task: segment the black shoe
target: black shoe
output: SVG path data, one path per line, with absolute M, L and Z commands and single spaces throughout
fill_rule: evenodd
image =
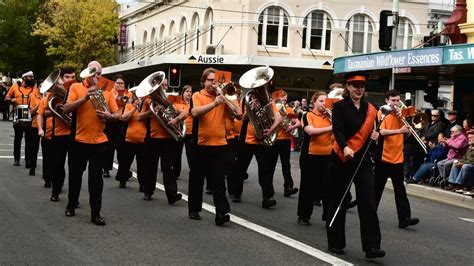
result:
M 345 253 L 343 249 L 340 249 L 332 247 L 328 247 L 328 251 L 330 251 L 332 253 L 340 255 L 344 255 Z
M 215 224 L 219 226 L 221 226 L 225 223 L 230 221 L 230 216 L 227 214 L 216 214 L 215 220 Z
M 25 162 L 25 168 L 27 169 L 31 168 L 31 167 L 29 162 Z
M 385 252 L 382 250 L 378 248 L 372 248 L 367 251 L 366 252 L 366 258 L 381 258 L 385 256 Z
M 152 199 L 152 194 L 146 194 L 145 192 L 143 199 L 147 201 L 151 201 Z
M 182 199 L 182 195 L 181 193 L 177 193 L 177 194 L 173 196 L 170 198 L 168 198 L 168 203 L 170 204 L 174 204 L 176 202 L 181 200 Z
M 103 170 L 103 177 L 106 178 L 110 178 L 111 177 L 109 171 L 110 170 Z
M 189 218 L 195 220 L 200 220 L 202 219 L 199 213 L 197 212 L 189 212 Z
M 58 202 L 59 200 L 59 199 L 58 195 L 52 195 L 50 199 L 50 200 L 54 202 Z
M 321 201 L 322 200 L 316 200 L 313 202 L 314 206 L 322 206 Z
M 237 203 L 241 203 L 241 197 L 236 196 L 232 195 L 230 197 L 232 200 L 232 202 Z
M 75 209 L 71 208 L 66 208 L 65 213 L 65 214 L 67 217 L 71 217 L 75 216 Z
M 399 223 L 399 228 L 406 228 L 406 227 L 415 225 L 419 223 L 419 219 L 417 218 L 412 218 L 408 219 L 404 220 L 406 221 L 400 222 Z
M 126 188 L 126 181 L 120 181 L 119 186 L 119 188 Z
M 343 206 L 341 206 L 347 210 L 355 207 L 356 205 L 357 207 L 357 200 L 353 200 L 355 201 L 352 201 L 346 204 L 343 204 Z
M 297 222 L 300 225 L 307 226 L 311 226 L 311 224 L 308 219 L 303 219 L 305 218 L 298 217 Z
M 297 188 L 285 188 L 284 193 L 284 197 L 290 197 L 290 196 L 295 194 L 298 193 L 299 189 Z
M 408 184 L 418 184 L 418 181 L 417 181 L 413 179 L 409 179 L 409 180 L 405 182 Z
M 105 224 L 106 224 L 104 219 L 102 217 L 98 216 L 95 216 L 91 218 L 91 222 L 96 225 L 101 226 L 105 226 Z
M 276 200 L 275 200 L 272 198 L 267 198 L 262 201 L 262 208 L 268 209 L 269 208 L 276 205 Z
M 29 174 L 30 176 L 34 176 L 35 174 L 35 168 L 33 167 L 31 168 L 30 169 Z
M 51 188 L 52 186 L 52 185 L 51 181 L 45 181 L 44 187 L 47 188 Z
M 19 160 L 14 160 L 14 166 L 20 166 L 20 164 Z
M 206 188 L 206 192 L 205 193 L 209 195 L 212 195 L 213 193 L 214 192 L 210 189 Z
M 144 192 L 144 187 L 145 186 L 141 185 L 139 187 L 139 192 Z

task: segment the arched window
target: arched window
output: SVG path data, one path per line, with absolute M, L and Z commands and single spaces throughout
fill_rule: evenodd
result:
M 142 43 L 145 44 L 146 44 L 147 40 L 147 31 L 144 31 L 143 36 Z
M 326 13 L 322 11 L 313 11 L 307 15 L 303 22 L 304 27 L 303 32 L 303 48 L 307 48 L 308 45 L 310 49 L 322 50 L 322 51 L 331 49 L 331 30 L 332 26 L 330 21 Z
M 155 42 L 156 32 L 156 28 L 153 28 L 151 32 L 151 36 L 150 41 Z
M 352 51 L 352 53 L 367 53 L 372 51 L 372 44 L 373 24 L 369 17 L 365 15 L 361 14 L 356 14 L 350 18 L 346 25 L 347 32 L 346 33 L 346 39 L 350 47 L 346 46 L 346 51 Z
M 200 36 L 199 25 L 199 17 L 198 13 L 195 13 L 191 21 L 191 29 L 193 30 L 192 43 L 193 45 L 190 47 L 194 47 L 194 51 L 199 51 L 199 40 Z
M 267 46 L 286 47 L 288 46 L 288 24 L 289 26 L 288 16 L 282 8 L 273 6 L 267 8 L 261 13 L 259 17 L 258 40 L 258 46 L 263 44 Z
M 413 47 L 413 26 L 407 18 L 400 17 L 399 21 L 397 34 L 396 45 L 397 49 L 408 49 Z
M 204 18 L 204 25 L 206 25 L 207 30 L 203 37 L 205 45 L 206 44 L 211 44 L 214 42 L 213 37 L 213 10 L 210 8 L 209 7 L 206 11 Z

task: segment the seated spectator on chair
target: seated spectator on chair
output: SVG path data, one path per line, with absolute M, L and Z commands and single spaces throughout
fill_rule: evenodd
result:
M 446 189 L 451 189 L 456 192 L 463 193 L 471 190 L 474 177 L 474 130 L 470 130 L 468 135 L 469 139 L 469 148 L 465 155 L 459 160 L 455 160 L 454 164 L 450 172 L 449 179 L 448 177 L 449 186 L 446 187 Z
M 445 137 L 444 133 L 440 133 L 438 136 L 438 140 L 433 140 L 428 142 L 428 145 L 430 148 L 425 161 L 416 172 L 412 178 L 407 181 L 407 183 L 417 183 L 429 177 L 429 175 L 433 167 L 435 167 L 437 162 L 442 160 L 446 158 L 447 156 L 448 149 L 442 145 L 439 141 L 444 139 Z
M 448 139 L 444 139 L 439 142 L 445 146 L 445 147 L 449 149 L 448 153 L 447 158 L 438 162 L 437 165 L 441 178 L 447 179 L 452 167 L 454 160 L 459 159 L 458 160 L 462 158 L 466 152 L 469 145 L 468 141 L 466 137 L 462 132 L 462 127 L 456 124 L 451 130 L 451 137 Z

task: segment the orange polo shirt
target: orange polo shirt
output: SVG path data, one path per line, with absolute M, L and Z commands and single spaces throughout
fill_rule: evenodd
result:
M 332 131 L 330 131 L 325 133 L 317 135 L 312 135 L 310 141 L 309 147 L 308 154 L 315 155 L 330 155 L 331 153 L 333 144 L 335 139 L 333 135 Z M 318 111 L 307 112 L 307 116 L 308 125 L 304 126 L 309 126 L 315 128 L 320 128 L 327 127 L 331 125 L 331 121 L 328 120 L 326 116 L 321 115 Z
M 234 136 L 237 137 L 241 134 L 240 133 L 243 121 L 236 118 L 234 118 Z M 239 99 L 237 100 L 236 100 L 240 109 L 242 108 L 241 105 L 242 101 Z
M 186 114 L 185 122 L 186 126 L 186 135 L 188 135 L 192 134 L 192 128 L 193 118 L 189 112 L 190 107 L 190 103 L 185 103 L 181 102 L 179 103 L 175 103 L 176 108 L 184 111 Z
M 383 140 L 382 161 L 383 162 L 394 164 L 403 163 L 403 154 L 404 134 L 398 134 L 394 135 L 388 136 L 383 136 Z M 392 114 L 390 114 L 385 117 L 380 126 L 380 129 L 386 129 L 390 130 L 399 129 L 404 125 L 400 118 Z M 381 112 L 378 112 L 379 120 L 381 116 Z
M 52 120 L 53 120 L 52 116 L 45 117 L 44 113 L 47 109 L 48 110 L 47 104 L 48 102 L 48 98 L 46 97 L 41 100 L 40 105 L 37 112 L 38 114 L 39 115 L 43 117 L 43 129 L 45 133 L 44 136 L 45 139 L 51 140 L 52 134 L 52 130 L 53 124 Z
M 40 104 L 42 99 L 35 93 L 35 94 L 30 95 L 30 99 L 29 104 L 30 110 L 36 107 L 39 107 Z M 30 125 L 34 128 L 37 128 L 37 120 L 38 110 L 34 113 L 32 113 L 32 125 Z
M 135 111 L 131 119 L 129 120 L 127 128 L 126 136 L 125 141 L 131 143 L 143 143 L 145 139 L 147 131 L 145 123 L 143 122 L 138 121 L 138 110 L 135 110 Z M 125 106 L 125 112 L 127 112 L 133 109 L 133 104 L 129 103 Z
M 28 87 L 26 88 L 22 86 L 18 87 L 18 86 L 15 82 L 10 88 L 6 96 L 10 98 L 15 98 L 16 102 L 15 102 L 14 106 L 19 105 L 27 105 L 29 104 L 29 100 L 34 97 L 41 99 L 41 96 L 38 89 L 36 87 L 32 88 L 33 87 Z
M 251 121 L 249 120 L 247 128 L 245 143 L 250 144 L 259 145 L 260 143 L 260 141 L 256 138 L 253 125 Z M 272 107 L 274 114 L 279 112 L 273 101 L 272 103 Z
M 227 145 L 226 136 L 226 117 L 228 116 L 226 108 L 226 104 L 222 103 L 212 109 L 204 115 L 200 116 L 198 119 L 198 143 L 196 144 L 207 146 L 220 146 Z M 202 89 L 198 92 L 195 92 L 192 97 L 193 107 L 198 107 L 206 105 L 211 103 L 215 101 L 216 96 L 208 93 L 206 89 Z
M 290 139 L 291 137 L 290 133 L 286 132 L 287 131 L 280 126 L 278 129 L 278 133 L 277 138 L 279 140 L 283 140 Z M 285 106 L 286 113 L 289 115 L 290 114 L 295 114 L 292 108 Z
M 150 137 L 153 138 L 159 139 L 172 138 L 172 136 L 162 127 L 153 114 L 152 114 L 149 119 L 150 123 Z M 150 108 L 149 101 L 145 101 L 142 108 L 141 112 L 148 112 Z
M 90 100 L 87 100 L 81 107 L 76 110 L 76 132 L 75 141 L 90 144 L 100 144 L 108 141 L 107 137 L 104 132 L 105 124 L 102 120 L 97 117 L 96 112 Z M 67 103 L 73 102 L 86 96 L 87 95 L 88 87 L 85 83 L 74 83 L 70 88 Z M 112 94 L 108 91 L 103 91 L 104 98 L 109 108 L 110 113 L 115 113 L 118 109 L 117 105 Z

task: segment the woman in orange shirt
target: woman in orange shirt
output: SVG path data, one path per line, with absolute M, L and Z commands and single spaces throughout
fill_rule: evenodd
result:
M 298 224 L 307 226 L 311 225 L 309 221 L 311 217 L 313 209 L 313 202 L 317 199 L 323 199 L 324 212 L 323 213 L 323 221 L 326 218 L 327 198 L 323 196 L 323 190 L 327 185 L 330 156 L 334 139 L 332 132 L 332 124 L 324 106 L 327 96 L 326 92 L 320 91 L 316 91 L 313 96 L 311 102 L 315 105 L 311 111 L 304 114 L 302 118 L 302 123 L 304 131 L 304 139 L 301 147 L 300 164 L 301 173 L 300 192 L 298 202 L 298 209 L 297 213 L 298 217 Z

